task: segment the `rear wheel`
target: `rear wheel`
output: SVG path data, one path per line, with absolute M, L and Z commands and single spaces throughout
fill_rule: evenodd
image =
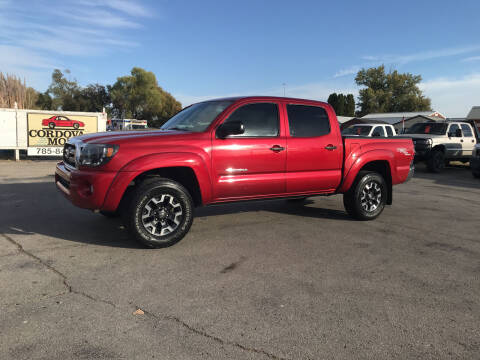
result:
M 440 150 L 438 149 L 434 149 L 436 150 L 433 150 L 429 157 L 427 161 L 427 166 L 428 170 L 435 173 L 439 173 L 440 172 L 444 169 L 445 165 L 445 157 L 444 153 Z
M 193 201 L 187 190 L 180 184 L 172 180 L 159 178 L 146 180 L 132 193 L 131 198 L 123 214 L 123 219 L 126 226 L 130 233 L 135 239 L 148 247 L 155 248 L 167 247 L 173 245 L 179 241 L 188 233 L 193 221 Z
M 79 128 L 79 124 L 78 123 L 74 123 L 73 126 L 76 130 L 77 129 Z
M 54 129 L 55 127 L 55 123 L 51 122 L 48 124 L 48 126 L 50 129 Z
M 359 220 L 372 220 L 378 217 L 384 209 L 387 198 L 387 187 L 384 178 L 379 174 L 374 172 L 362 171 L 358 175 L 356 180 L 348 192 L 344 194 L 344 205 L 348 214 Z

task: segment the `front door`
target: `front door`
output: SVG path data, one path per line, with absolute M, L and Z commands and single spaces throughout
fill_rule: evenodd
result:
M 311 106 L 292 103 L 285 105 L 288 118 L 287 157 L 286 182 L 286 193 L 316 193 L 331 192 L 339 186 L 341 179 L 343 152 L 343 145 L 338 126 L 330 126 L 330 121 L 326 110 L 319 105 Z
M 232 110 L 224 122 L 230 122 L 239 121 L 243 123 L 245 130 L 243 134 L 230 136 L 224 139 L 219 139 L 214 133 L 212 141 L 212 167 L 214 174 L 214 201 L 227 201 L 231 199 L 282 195 L 285 191 L 286 141 L 280 121 L 280 115 L 278 103 L 257 102 L 240 105 Z
M 459 124 L 455 123 L 450 124 L 447 134 L 448 138 L 445 145 L 447 158 L 461 158 L 463 153 L 463 138 L 461 129 Z

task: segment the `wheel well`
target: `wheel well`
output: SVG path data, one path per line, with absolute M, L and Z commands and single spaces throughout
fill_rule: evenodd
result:
M 443 152 L 445 155 L 445 152 L 446 150 L 444 145 L 436 145 L 432 150 L 432 151 L 435 150 L 439 150 Z
M 391 170 L 388 161 L 378 160 L 380 161 L 376 161 L 370 162 L 364 165 L 360 171 L 371 171 L 379 173 L 384 179 L 387 184 L 388 191 L 387 200 L 387 205 L 391 205 L 393 201 L 392 181 Z
M 123 197 L 135 187 L 147 178 L 158 177 L 167 178 L 175 181 L 183 185 L 189 192 L 194 202 L 195 206 L 202 206 L 202 201 L 200 187 L 195 173 L 192 168 L 186 167 L 167 167 L 163 168 L 159 168 L 150 170 L 143 173 L 139 175 L 133 180 L 132 185 L 127 188 Z

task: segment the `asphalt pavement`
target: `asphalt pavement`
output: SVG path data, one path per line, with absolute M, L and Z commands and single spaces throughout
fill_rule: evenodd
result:
M 74 207 L 54 188 L 53 177 L 55 161 L 0 161 L 0 359 L 379 359 L 479 359 L 480 355 L 480 184 L 465 167 L 449 167 L 441 174 L 430 174 L 420 166 L 411 182 L 394 187 L 394 202 L 376 221 L 362 222 L 351 220 L 344 211 L 341 196 L 312 198 L 304 205 L 292 204 L 282 200 L 226 205 L 198 209 L 191 232 L 176 246 L 159 250 L 146 249 L 129 239 L 120 221 Z

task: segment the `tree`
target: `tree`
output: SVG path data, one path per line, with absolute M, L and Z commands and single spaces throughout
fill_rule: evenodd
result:
M 0 107 L 13 108 L 16 106 L 20 109 L 35 109 L 38 93 L 35 89 L 26 86 L 26 81 L 19 78 L 13 75 L 5 75 L 0 72 Z
M 347 116 L 351 117 L 355 116 L 355 102 L 353 94 L 348 94 L 346 97 L 345 107 L 344 111 L 344 115 Z
M 119 77 L 115 83 L 109 87 L 109 91 L 112 103 L 112 115 L 124 118 L 147 119 L 149 122 L 149 126 L 159 126 L 179 111 L 181 110 L 181 105 L 170 93 L 166 92 L 158 85 L 157 80 L 154 74 L 141 68 L 135 67 L 131 70 L 131 75 Z
M 399 73 L 396 69 L 386 74 L 384 64 L 376 68 L 362 69 L 357 73 L 355 80 L 357 85 L 366 87 L 359 90 L 360 109 L 358 115 L 362 116 L 369 113 L 396 112 L 401 112 L 424 111 L 431 110 L 431 103 L 430 99 L 424 96 L 418 85 L 422 79 L 420 75 L 415 75 L 408 73 Z
M 329 95 L 327 102 L 335 109 L 337 116 L 354 116 L 355 108 L 355 102 L 353 94 L 349 94 L 345 95 L 341 93 L 337 94 L 338 93 L 333 93 Z
M 56 110 L 73 111 L 79 111 L 78 98 L 80 92 L 80 88 L 76 80 L 68 80 L 62 72 L 58 69 L 54 69 L 52 76 L 52 81 L 47 91 L 47 93 L 51 96 L 52 100 L 52 109 Z M 70 74 L 70 71 L 68 69 L 64 71 L 66 74 Z
M 35 104 L 36 108 L 43 110 L 52 110 L 52 99 L 50 95 L 49 95 L 47 91 L 43 92 L 45 93 L 39 93 Z

